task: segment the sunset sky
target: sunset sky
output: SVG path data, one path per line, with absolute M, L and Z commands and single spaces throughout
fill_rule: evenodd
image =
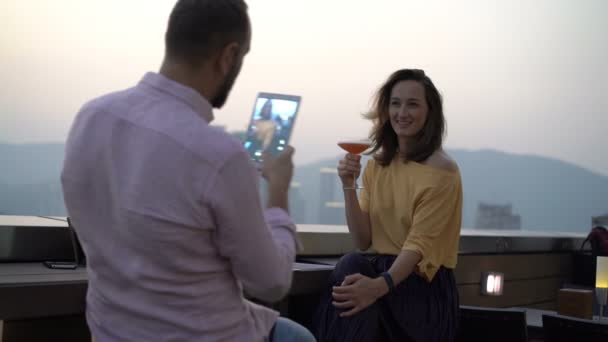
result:
M 232 131 L 245 129 L 258 91 L 301 95 L 303 99 L 292 142 L 297 150 L 296 162 L 300 164 L 341 153 L 335 142 L 340 138 L 365 137 L 370 124 L 359 116 L 368 108 L 371 95 L 391 72 L 400 68 L 423 68 L 443 93 L 448 124 L 447 148 L 494 149 L 515 153 L 543 155 L 571 162 L 608 176 L 608 0 L 466 0 L 462 1 L 352 0 L 250 0 L 249 5 L 253 28 L 252 48 L 226 106 L 215 114 L 217 123 Z M 77 0 L 37 1 L 3 0 L 0 5 L 3 28 L 0 33 L 0 141 L 16 143 L 64 141 L 73 118 L 83 103 L 97 96 L 134 85 L 146 71 L 158 71 L 163 55 L 163 37 L 168 16 L 175 1 L 123 0 Z

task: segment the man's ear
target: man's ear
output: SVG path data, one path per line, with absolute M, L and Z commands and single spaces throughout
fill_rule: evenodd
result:
M 236 42 L 231 42 L 223 47 L 220 51 L 218 60 L 217 61 L 217 67 L 222 76 L 225 76 L 230 73 L 231 70 L 237 61 L 240 49 L 240 45 Z

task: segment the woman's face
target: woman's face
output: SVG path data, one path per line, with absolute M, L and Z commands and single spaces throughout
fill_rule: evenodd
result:
M 397 82 L 391 92 L 391 96 L 389 102 L 389 114 L 392 127 L 399 139 L 409 139 L 416 136 L 424 126 L 428 113 L 428 107 L 425 96 L 425 90 L 422 84 L 416 81 L 410 80 Z
M 260 115 L 262 119 L 269 120 L 272 118 L 272 104 L 271 100 L 267 100 L 267 102 L 262 107 Z

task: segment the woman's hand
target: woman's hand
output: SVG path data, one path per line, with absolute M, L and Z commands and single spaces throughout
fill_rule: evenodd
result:
M 355 187 L 355 181 L 359 176 L 361 169 L 361 156 L 349 153 L 347 153 L 344 158 L 345 159 L 340 160 L 338 167 L 337 166 L 338 174 L 344 187 Z
M 333 286 L 332 296 L 334 300 L 332 303 L 336 308 L 348 310 L 340 314 L 340 317 L 349 317 L 354 315 L 371 305 L 379 298 L 389 292 L 388 286 L 382 277 L 372 279 L 358 273 L 346 276 L 341 286 Z

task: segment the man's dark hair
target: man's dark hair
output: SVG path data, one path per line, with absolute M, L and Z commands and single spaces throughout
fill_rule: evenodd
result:
M 242 0 L 178 0 L 171 13 L 165 37 L 166 53 L 167 58 L 197 66 L 219 49 L 231 42 L 237 42 L 243 45 L 248 36 L 249 22 L 246 3 Z

